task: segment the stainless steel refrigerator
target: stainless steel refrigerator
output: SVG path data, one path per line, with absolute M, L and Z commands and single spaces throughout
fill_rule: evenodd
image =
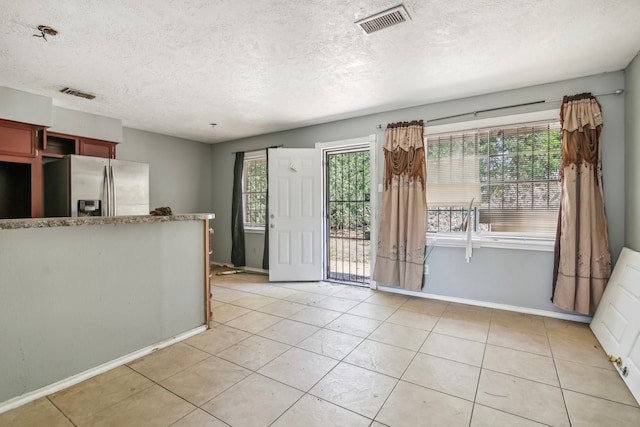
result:
M 44 190 L 44 212 L 46 217 L 149 215 L 149 164 L 87 156 L 69 155 L 61 159 L 44 164 L 43 170 Z

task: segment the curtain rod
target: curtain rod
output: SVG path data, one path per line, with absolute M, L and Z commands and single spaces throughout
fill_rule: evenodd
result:
M 525 106 L 546 103 L 560 102 L 564 99 L 562 98 L 558 99 L 542 100 L 525 103 L 493 108 L 480 110 L 454 115 L 442 117 L 431 119 L 426 120 L 426 122 L 430 122 L 437 121 L 469 115 L 477 115 L 478 113 L 482 113 L 495 111 Z M 618 89 L 612 92 L 600 93 L 592 96 L 603 96 L 617 94 L 621 94 L 625 91 L 621 89 Z
M 248 153 L 258 151 L 266 150 L 270 148 L 280 148 L 284 146 L 281 143 L 280 145 L 272 146 L 271 146 L 264 148 L 253 149 L 245 151 L 235 151 L 230 153 L 233 155 L 234 155 L 240 152 Z
M 460 117 L 471 115 L 476 115 L 480 113 L 490 112 L 519 107 L 539 104 L 546 103 L 560 102 L 564 99 L 560 98 L 561 99 L 542 100 L 536 101 L 493 108 L 473 111 L 454 115 L 446 116 L 430 119 L 425 120 L 426 123 L 437 121 Z M 624 89 L 617 89 L 617 90 L 610 92 L 600 93 L 592 96 L 597 96 L 616 95 L 624 93 Z M 381 124 L 377 125 L 377 129 L 382 129 L 382 125 Z

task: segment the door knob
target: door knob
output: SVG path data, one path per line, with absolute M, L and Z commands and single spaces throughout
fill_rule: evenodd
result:
M 270 228 L 275 228 L 275 224 L 270 224 Z
M 616 358 L 615 356 L 611 355 L 609 355 L 609 361 L 615 363 L 619 368 L 622 364 L 622 359 L 619 357 Z

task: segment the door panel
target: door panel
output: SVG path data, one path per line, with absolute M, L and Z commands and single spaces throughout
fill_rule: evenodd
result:
M 322 221 L 320 153 L 314 149 L 287 149 L 269 149 L 269 231 L 270 235 L 269 242 L 269 277 L 271 281 L 313 281 L 322 280 Z
M 590 326 L 606 352 L 615 359 L 619 358 L 620 364 L 614 362 L 614 366 L 620 374 L 634 396 L 640 403 L 640 254 L 624 247 L 621 253 Z
M 101 200 L 102 206 L 102 215 L 106 215 L 106 208 L 107 202 L 105 182 L 107 169 L 109 163 L 108 159 L 73 155 L 69 156 L 70 168 L 70 216 L 78 216 L 78 200 Z
M 290 235 L 287 231 L 282 231 L 277 234 L 279 246 L 278 247 L 278 265 L 290 265 L 290 257 L 289 257 L 291 250 L 290 239 Z
M 279 218 L 290 218 L 290 191 L 289 182 L 288 178 L 279 178 L 277 181 L 277 188 L 278 200 L 277 198 L 278 209 L 277 213 Z
M 314 249 L 314 234 L 311 232 L 307 232 L 305 231 L 301 233 L 301 249 L 302 247 L 301 256 L 301 264 L 306 265 L 312 265 L 314 261 L 313 259 L 313 255 L 316 251 Z
M 301 194 L 302 199 L 301 204 L 302 211 L 301 212 L 301 216 L 307 218 L 312 218 L 314 213 L 313 210 L 313 200 L 314 196 L 318 198 L 318 194 L 314 195 L 314 190 L 313 186 L 314 184 L 314 180 L 310 178 L 302 178 L 301 183 L 302 187 Z
M 111 159 L 110 165 L 113 169 L 113 173 L 115 192 L 115 199 L 116 205 L 114 214 L 119 216 L 124 215 L 145 215 L 149 214 L 149 165 L 144 163 L 140 163 L 116 160 Z

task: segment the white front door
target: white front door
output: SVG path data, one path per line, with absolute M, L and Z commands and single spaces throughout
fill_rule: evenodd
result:
M 320 152 L 315 149 L 292 149 L 279 148 L 268 150 L 268 178 L 269 198 L 268 202 L 269 218 L 269 281 L 318 281 L 323 279 L 322 260 L 322 226 L 321 159 Z
M 590 326 L 605 351 L 615 359 L 619 359 L 619 363 L 613 363 L 637 401 L 640 402 L 640 253 L 627 248 L 623 248 L 592 321 Z

